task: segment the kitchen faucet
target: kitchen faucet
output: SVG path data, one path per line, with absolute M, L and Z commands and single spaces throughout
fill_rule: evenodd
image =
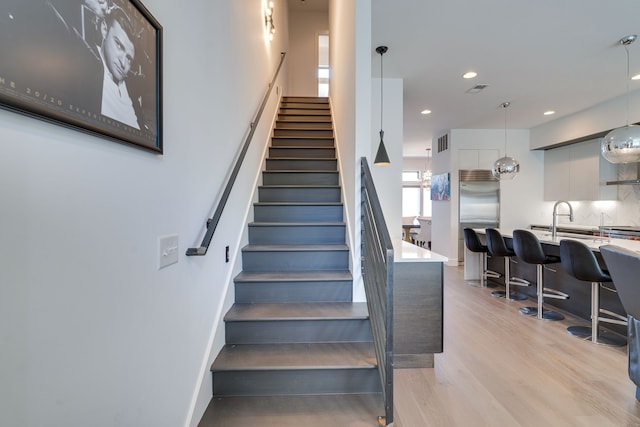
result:
M 560 201 L 556 202 L 553 208 L 553 215 L 552 222 L 551 235 L 552 239 L 555 239 L 557 235 L 557 217 L 561 215 L 569 217 L 569 221 L 573 222 L 573 209 L 570 203 L 566 201 Z M 559 205 L 563 203 L 567 204 L 569 208 L 569 214 L 560 214 L 557 212 L 558 208 L 558 204 Z

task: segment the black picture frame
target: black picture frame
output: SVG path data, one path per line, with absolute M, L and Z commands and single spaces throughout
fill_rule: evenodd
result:
M 162 127 L 162 26 L 139 0 L 108 0 L 102 3 L 94 0 L 3 0 L 0 4 L 0 107 L 160 154 L 163 154 Z

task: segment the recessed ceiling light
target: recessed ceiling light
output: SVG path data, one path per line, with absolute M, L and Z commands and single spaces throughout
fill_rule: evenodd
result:
M 547 111 L 546 111 L 542 114 L 546 115 L 546 116 L 555 114 L 555 111 L 551 110 Z
M 432 111 L 428 109 L 424 109 L 426 110 L 423 110 L 422 109 L 421 114 L 426 115 L 431 114 Z
M 638 74 L 633 76 L 632 75 L 631 80 L 640 80 L 640 74 Z
M 477 76 L 477 73 L 472 71 L 470 71 L 465 73 L 461 76 L 465 79 L 469 79 L 473 78 Z

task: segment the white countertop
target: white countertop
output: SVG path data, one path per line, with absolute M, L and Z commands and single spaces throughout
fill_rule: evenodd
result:
M 393 239 L 394 258 L 394 262 L 447 262 L 449 258 L 400 239 Z
M 567 239 L 577 240 L 582 242 L 595 251 L 599 251 L 599 247 L 605 245 L 614 245 L 638 252 L 640 252 L 640 241 L 614 238 L 608 239 L 607 238 L 601 239 L 598 237 L 567 233 L 558 232 L 556 238 L 552 239 L 550 231 L 532 230 L 526 230 L 533 233 L 540 241 L 542 243 L 546 244 L 559 245 L 560 240 Z M 513 230 L 509 229 L 497 229 L 504 237 L 512 238 L 512 234 Z M 485 229 L 476 229 L 476 232 L 480 234 L 485 234 Z

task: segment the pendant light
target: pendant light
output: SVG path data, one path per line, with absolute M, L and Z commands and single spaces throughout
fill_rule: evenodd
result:
M 379 136 L 380 134 L 380 140 L 377 152 L 374 161 L 374 165 L 390 165 L 390 160 L 383 142 L 384 132 L 382 128 L 383 118 L 383 59 L 382 61 L 383 54 L 387 52 L 388 48 L 387 46 L 380 46 L 376 48 L 376 52 L 381 55 L 380 76 L 380 86 L 381 84 L 380 93 L 380 102 L 381 122 Z
M 629 81 L 630 77 L 629 66 L 629 53 L 628 46 L 632 44 L 636 39 L 637 35 L 631 35 L 621 38 L 619 43 L 624 46 L 626 52 L 627 60 L 626 97 L 627 106 L 626 107 L 626 126 L 614 129 L 607 134 L 604 138 L 601 145 L 601 151 L 604 158 L 612 163 L 629 163 L 640 162 L 640 126 L 629 124 Z
M 425 184 L 430 184 L 432 175 L 431 166 L 431 148 L 426 148 L 427 154 L 425 169 L 423 173 L 422 174 L 422 182 Z
M 504 102 L 499 106 L 505 110 L 505 156 L 500 158 L 494 162 L 492 172 L 493 176 L 500 180 L 512 180 L 519 172 L 520 166 L 518 161 L 512 157 L 507 156 L 507 127 L 506 108 L 510 106 L 510 102 Z

